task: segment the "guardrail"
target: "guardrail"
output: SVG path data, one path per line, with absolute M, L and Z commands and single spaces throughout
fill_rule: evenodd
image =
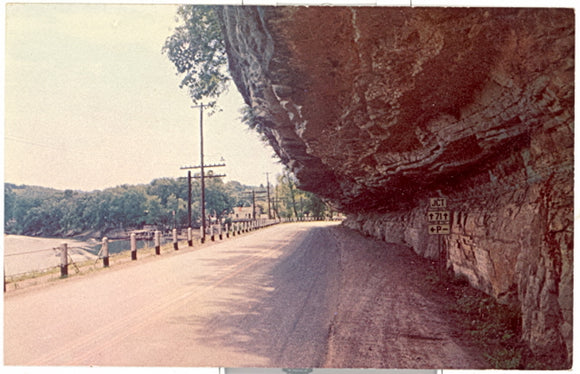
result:
M 60 271 L 60 278 L 65 278 L 69 276 L 69 269 L 72 265 L 78 274 L 80 271 L 79 266 L 73 259 L 71 255 L 71 249 L 87 250 L 82 247 L 69 247 L 67 243 L 63 243 L 58 247 L 14 253 L 5 254 L 6 257 L 30 255 L 42 252 L 47 252 L 52 251 L 60 260 L 59 264 L 44 268 L 36 269 L 26 272 L 8 275 L 4 271 L 4 292 L 6 292 L 7 284 L 11 283 L 15 283 L 14 280 L 28 277 L 32 278 Z M 280 223 L 301 222 L 320 221 L 311 217 L 303 217 L 298 219 L 294 218 L 272 219 L 260 219 L 234 222 L 230 224 L 215 224 L 209 225 L 206 229 L 206 234 L 213 242 L 227 238 L 233 237 Z M 101 244 L 101 248 L 96 257 L 94 265 L 101 259 L 103 268 L 108 268 L 110 265 L 109 238 L 103 237 Z M 131 261 L 137 260 L 137 235 L 133 232 L 130 236 L 130 245 Z M 161 255 L 161 239 L 162 235 L 160 231 L 155 231 L 153 236 L 155 245 L 155 255 Z M 172 230 L 172 244 L 175 251 L 179 250 L 179 240 L 176 229 Z M 194 241 L 192 228 L 187 228 L 187 246 L 192 247 Z
M 16 279 L 31 277 L 34 275 L 40 276 L 54 272 L 60 269 L 61 277 L 66 277 L 68 274 L 68 270 L 71 265 L 75 268 L 77 273 L 80 271 L 76 263 L 70 253 L 70 250 L 78 249 L 79 250 L 85 250 L 85 248 L 79 246 L 73 247 L 69 247 L 67 243 L 63 243 L 59 247 L 55 247 L 38 250 L 27 251 L 15 253 L 4 254 L 4 257 L 8 257 L 32 255 L 42 253 L 52 252 L 59 257 L 59 264 L 46 267 L 37 268 L 23 272 L 9 274 L 8 276 L 4 270 L 4 291 L 6 291 L 7 278 Z

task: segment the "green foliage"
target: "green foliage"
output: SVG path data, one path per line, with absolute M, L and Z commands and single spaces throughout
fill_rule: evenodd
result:
M 301 190 L 297 187 L 297 180 L 290 172 L 286 171 L 283 175 L 279 176 L 276 188 L 275 193 L 278 198 L 275 207 L 281 217 L 292 218 L 313 217 L 317 219 L 323 219 L 329 212 L 327 204 L 316 195 L 310 192 Z
M 62 191 L 40 187 L 5 184 L 5 233 L 10 234 L 41 236 L 64 236 L 77 235 L 89 232 L 105 232 L 112 229 L 138 229 L 146 225 L 154 225 L 161 229 L 171 228 L 175 225 L 185 228 L 188 222 L 187 212 L 188 188 L 186 179 L 159 178 L 146 185 L 123 185 L 101 191 L 85 192 L 68 190 Z M 297 180 L 288 172 L 278 178 L 278 185 L 270 190 L 271 194 L 273 212 L 280 217 L 296 218 L 307 217 L 323 218 L 327 213 L 327 205 L 314 194 L 297 189 Z M 237 206 L 252 207 L 252 190 L 258 189 L 233 181 L 225 183 L 219 178 L 206 180 L 206 214 L 223 219 Z M 199 180 L 195 179 L 192 182 L 192 221 L 194 226 L 200 222 L 200 202 L 201 194 Z M 257 212 L 268 212 L 267 201 L 264 196 L 256 200 Z M 266 190 L 262 185 L 259 190 Z
M 521 350 L 511 347 L 506 348 L 502 348 L 496 351 L 492 354 L 486 353 L 485 356 L 491 364 L 493 368 L 501 369 L 505 370 L 516 369 L 520 368 L 521 361 L 522 359 Z
M 188 222 L 187 212 L 188 188 L 186 179 L 163 178 L 154 180 L 150 184 L 133 186 L 125 185 L 107 189 L 103 191 L 85 192 L 68 190 L 63 191 L 31 186 L 16 186 L 12 184 L 5 184 L 5 232 L 9 234 L 16 234 L 38 236 L 65 236 L 81 234 L 88 231 L 101 232 L 116 228 L 137 229 L 146 225 L 154 225 L 161 229 L 171 228 L 175 225 L 185 227 Z M 242 195 L 241 191 L 251 191 L 250 187 L 234 182 L 223 183 L 221 179 L 210 179 L 206 184 L 206 209 L 208 214 L 216 214 L 221 218 L 232 211 L 233 206 L 248 204 L 248 194 Z M 194 224 L 200 220 L 200 183 L 195 179 L 192 183 L 192 220 Z
M 234 205 L 234 197 L 228 194 L 224 184 L 220 179 L 209 179 L 206 185 L 207 188 L 205 197 L 206 201 L 206 205 L 208 208 L 207 213 L 213 216 L 220 218 L 230 213 Z
M 216 6 L 202 6 L 189 4 L 180 6 L 177 12 L 177 18 L 180 23 L 172 35 L 168 37 L 162 50 L 176 67 L 178 74 L 183 76 L 180 87 L 187 87 L 190 96 L 195 104 L 199 103 L 204 98 L 213 99 L 207 105 L 215 106 L 216 98 L 228 88 L 230 79 L 227 73 L 227 56 Z
M 491 297 L 487 296 L 477 296 L 470 294 L 463 294 L 458 296 L 456 304 L 450 307 L 451 311 L 464 316 L 463 323 L 464 331 L 474 339 L 484 350 L 484 355 L 492 367 L 496 369 L 521 369 L 523 365 L 523 348 L 519 341 L 519 334 L 521 322 L 521 315 L 518 309 L 513 306 L 500 304 Z M 464 283 L 461 279 L 457 283 Z

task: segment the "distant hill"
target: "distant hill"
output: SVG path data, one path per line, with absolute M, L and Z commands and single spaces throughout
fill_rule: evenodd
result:
M 123 185 L 99 191 L 87 192 L 72 190 L 60 190 L 52 188 L 5 183 L 5 218 L 4 225 L 6 234 L 14 234 L 38 236 L 74 236 L 88 231 L 102 233 L 115 229 L 139 228 L 146 224 L 163 228 L 188 225 L 187 211 L 188 193 L 187 179 L 159 178 L 146 185 Z M 256 188 L 233 181 L 224 183 L 218 178 L 206 181 L 206 209 L 210 214 L 225 215 L 235 206 L 251 206 L 251 196 L 242 192 Z M 198 180 L 192 182 L 192 220 L 199 219 L 199 204 L 200 188 Z

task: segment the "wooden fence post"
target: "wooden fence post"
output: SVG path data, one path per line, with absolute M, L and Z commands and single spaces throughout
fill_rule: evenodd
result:
M 173 236 L 173 244 L 174 250 L 178 250 L 178 243 L 177 230 L 175 227 L 172 232 Z
M 109 267 L 109 257 L 108 238 L 106 237 L 105 236 L 102 240 L 102 246 L 103 262 L 103 266 L 105 267 Z
M 60 252 L 61 258 L 61 262 L 60 266 L 61 274 L 61 278 L 64 278 L 68 276 L 68 247 L 67 243 L 62 243 L 60 247 L 61 253 Z
M 131 259 L 133 260 L 137 260 L 137 248 L 136 235 L 135 233 L 131 233 L 130 237 L 131 249 Z
M 155 253 L 156 255 L 160 255 L 161 237 L 161 233 L 158 229 L 156 232 L 155 230 Z

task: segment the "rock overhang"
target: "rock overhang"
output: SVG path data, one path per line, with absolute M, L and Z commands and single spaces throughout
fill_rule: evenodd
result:
M 296 175 L 302 188 L 317 193 L 348 213 L 366 210 L 401 210 L 413 205 L 425 192 L 461 188 L 463 181 L 494 166 L 499 161 L 512 157 L 519 168 L 526 168 L 526 152 L 533 147 L 534 134 L 546 128 L 546 122 L 573 124 L 574 13 L 566 9 L 328 7 L 223 7 L 221 16 L 232 75 L 247 104 L 253 108 L 274 150 Z

